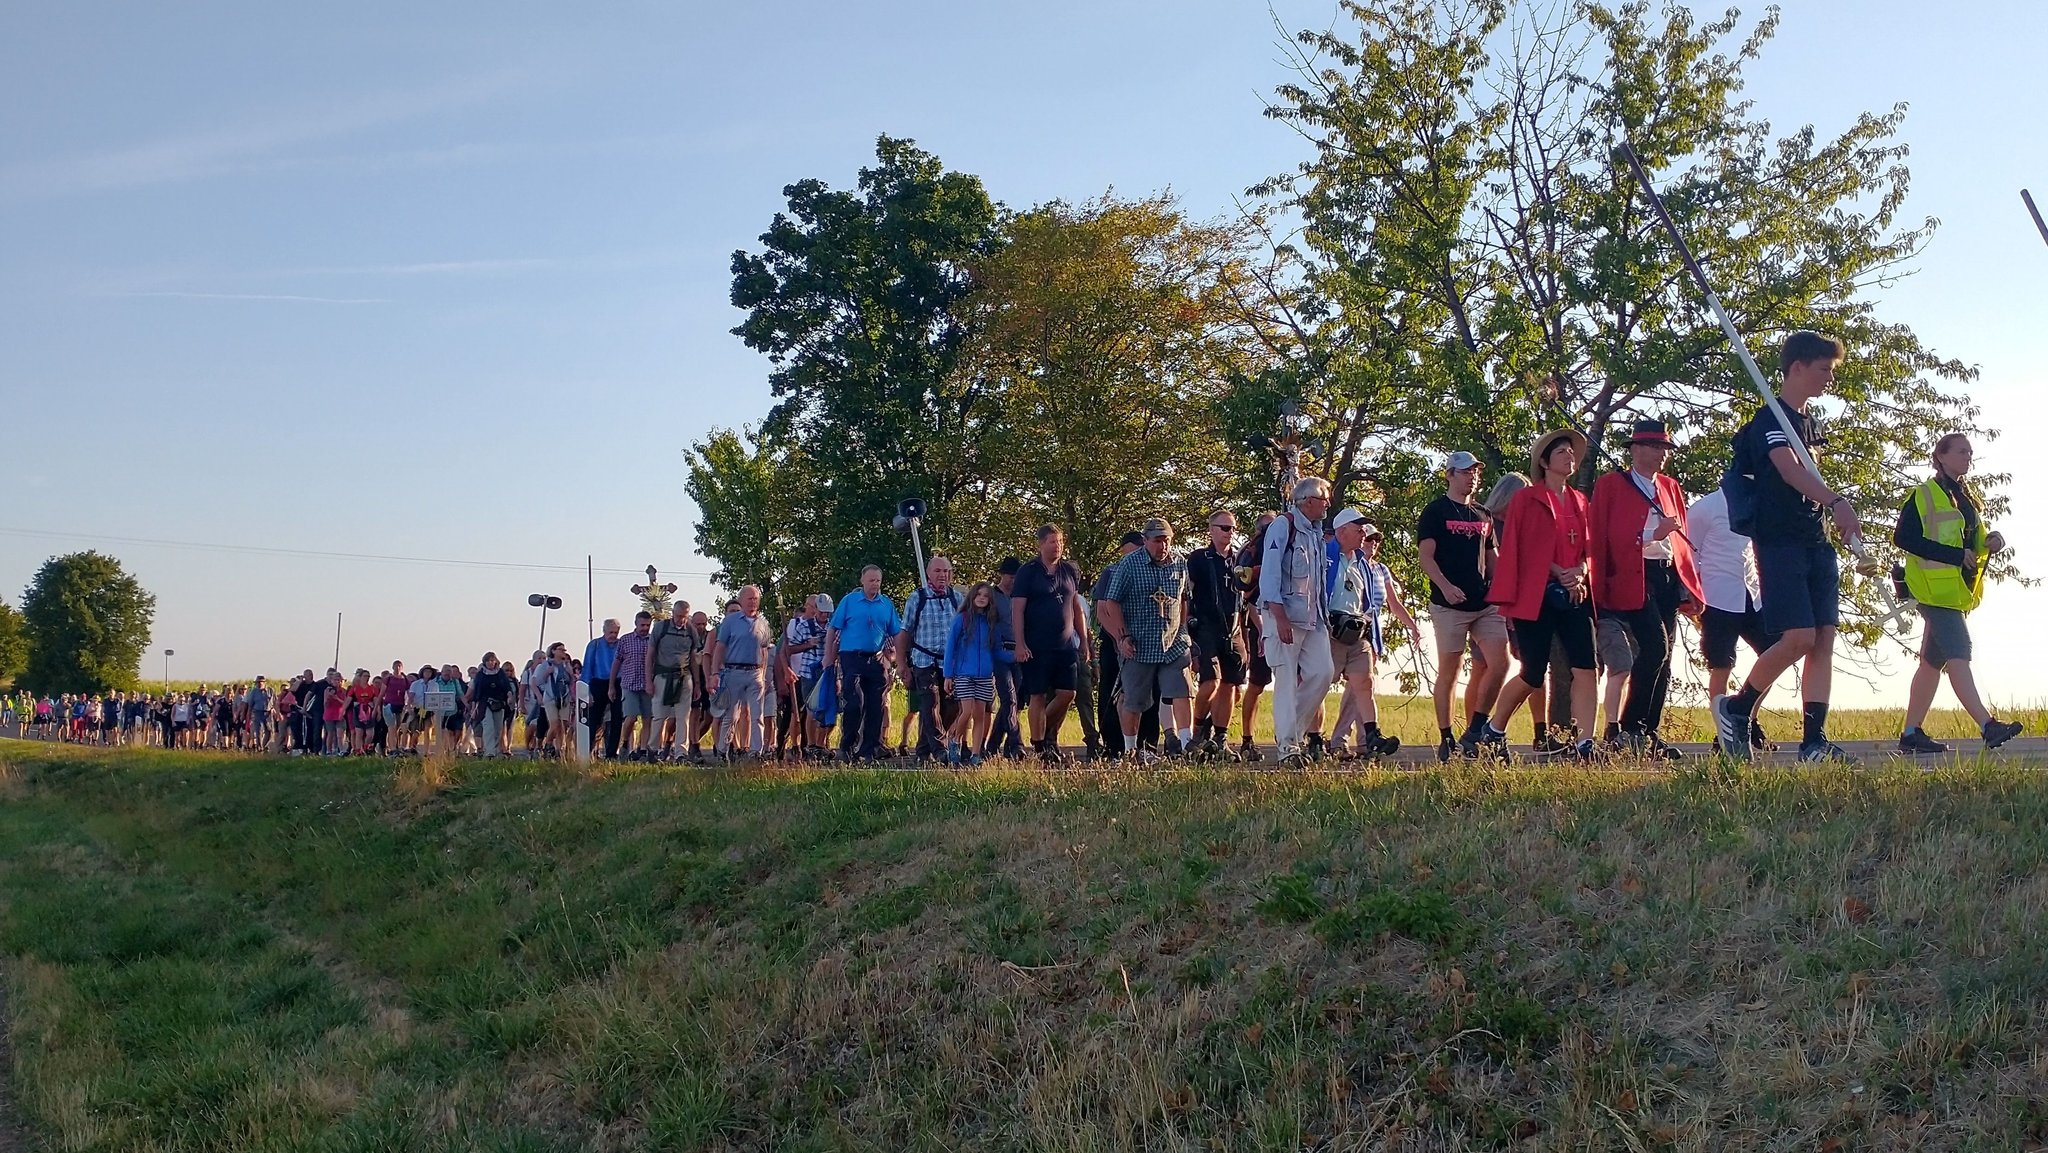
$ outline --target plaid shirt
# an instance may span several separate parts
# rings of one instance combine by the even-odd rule
[[[623,634],[619,639],[613,665],[613,672],[621,688],[628,691],[645,692],[649,690],[646,674],[645,659],[650,639],[636,631]]]
[[[1190,649],[1186,623],[1186,599],[1190,592],[1188,565],[1184,555],[1169,552],[1167,559],[1156,563],[1145,549],[1127,555],[1110,568],[1101,599],[1118,603],[1123,609],[1125,627],[1136,648],[1135,660],[1145,664],[1184,662]]]
[[[910,663],[917,668],[935,667],[941,663],[959,610],[964,602],[964,593],[957,587],[950,588],[943,595],[925,585],[907,599],[902,610],[907,630],[915,620],[915,630],[911,638]]]
[[[807,642],[822,640],[827,630],[825,623],[805,616],[798,616],[789,621],[785,630],[785,652]],[[816,675],[822,660],[822,644],[812,648],[791,654],[789,660],[792,674],[799,679],[808,679]]]

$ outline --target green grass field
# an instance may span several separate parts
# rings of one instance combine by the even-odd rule
[[[2029,1149],[2048,1143],[2047,775],[2010,763],[1800,774],[1698,767],[1671,776],[1484,770],[1375,775],[628,771],[599,776],[528,765],[278,761],[199,754],[115,753],[0,742],[0,928],[20,1125],[48,1150],[1676,1150]]]

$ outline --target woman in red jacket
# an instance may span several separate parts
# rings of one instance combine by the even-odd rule
[[[1572,717],[1582,735],[1593,731],[1597,679],[1592,605],[1589,594],[1587,563],[1591,516],[1587,498],[1568,484],[1587,446],[1583,434],[1567,428],[1544,434],[1531,445],[1531,474],[1538,481],[1516,493],[1510,502],[1489,598],[1508,619],[1521,674],[1503,685],[1482,741],[1505,751],[1507,724],[1521,704],[1543,686],[1553,639],[1562,643],[1572,669]],[[1593,741],[1583,735],[1575,749],[1582,759],[1592,756]]]

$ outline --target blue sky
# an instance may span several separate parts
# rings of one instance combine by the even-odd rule
[[[1171,188],[1197,216],[1223,213],[1246,186],[1299,160],[1302,144],[1259,110],[1285,72],[1272,15],[1262,3],[636,5],[17,5],[0,46],[0,397],[9,418],[0,590],[12,602],[44,556],[93,543],[120,556],[160,598],[155,648],[177,647],[173,675],[212,678],[324,664],[344,612],[343,664],[475,658],[486,646],[521,652],[535,634],[529,591],[567,598],[560,636],[582,637],[584,555],[596,557],[599,618],[631,609],[627,572],[654,562],[699,600],[709,594],[682,490],[683,448],[713,427],[755,420],[767,409],[766,363],[729,335],[728,255],[755,242],[791,181],[813,175],[846,186],[881,132],[912,137],[1011,205]],[[2005,528],[2026,559],[2042,537],[2039,393],[2048,256],[2017,199],[2022,184],[2048,193],[2048,162],[2031,127],[2048,106],[2036,52],[2048,38],[2048,5],[1970,4],[1931,20],[1922,3],[1790,3],[1748,93],[1780,128],[1838,129],[1857,113],[1909,101],[1913,215],[1945,221],[1914,275],[1882,292],[1884,314],[1985,371],[1976,394],[2005,439],[1979,448],[1982,465],[2015,473],[2017,512]],[[2048,700],[2048,673],[2025,659],[2048,591],[2005,587],[1978,616],[1979,662],[1996,699]],[[81,535],[560,566],[539,570],[370,562],[95,541]],[[1279,3],[1288,26],[1328,23],[1328,3]]]

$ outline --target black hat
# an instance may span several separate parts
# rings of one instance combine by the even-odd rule
[[[1638,420],[1634,424],[1630,439],[1626,442],[1627,446],[1648,445],[1670,449],[1676,447],[1663,420]]]
[[[1145,537],[1141,532],[1133,530],[1124,534],[1120,541],[1120,547],[1127,546],[1140,547],[1144,545]]]
[[[1002,558],[999,564],[997,571],[999,575],[1015,575],[1021,570],[1022,562],[1014,556]]]

